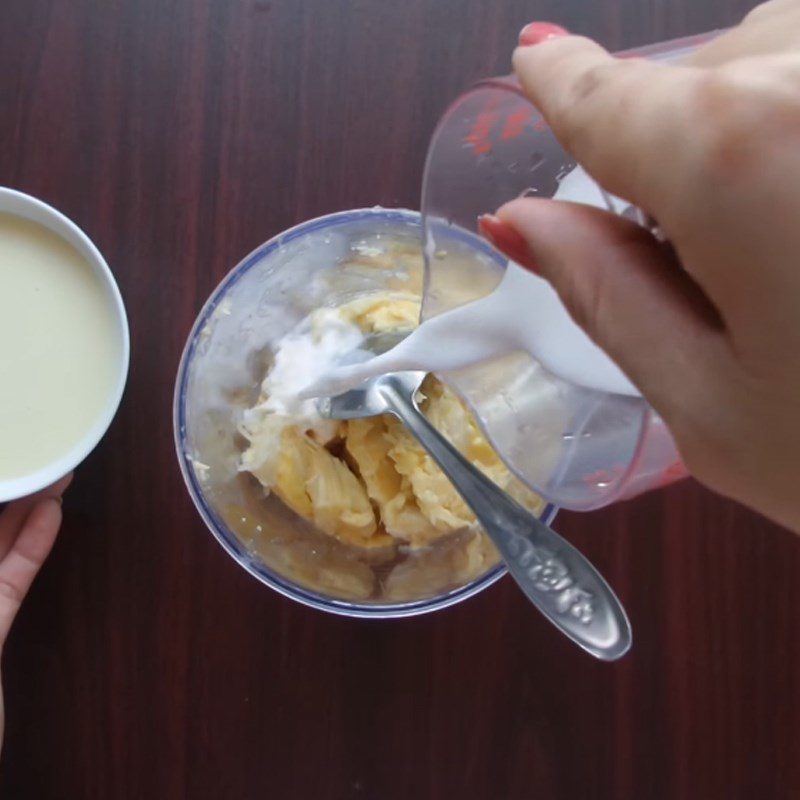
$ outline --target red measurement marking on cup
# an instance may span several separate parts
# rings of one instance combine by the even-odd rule
[[[490,152],[492,148],[491,141],[491,132],[499,117],[498,112],[488,109],[479,113],[476,117],[470,132],[464,139],[465,144],[471,145],[474,155],[482,155]]]
[[[491,97],[482,110],[477,114],[468,134],[464,138],[464,144],[471,147],[475,155],[484,155],[492,151],[492,135],[501,124],[500,139],[506,141],[514,139],[521,135],[528,127],[537,132],[547,131],[547,124],[533,107],[521,107],[504,117],[496,110],[499,101]]]
[[[532,119],[534,112],[532,108],[522,108],[510,114],[506,119],[501,135],[502,140],[510,140],[518,137],[523,131],[530,120]]]
[[[491,134],[500,117],[497,107],[499,103],[498,98],[490,95],[485,105],[478,113],[469,132],[464,139],[465,146],[471,146],[474,155],[478,156],[488,154],[492,149]]]

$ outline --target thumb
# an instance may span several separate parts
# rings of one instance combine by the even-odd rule
[[[686,405],[702,395],[711,364],[718,363],[725,345],[716,313],[705,296],[680,265],[672,249],[638,224],[596,208],[562,201],[521,198],[502,206],[494,217],[481,218],[481,231],[505,254],[550,282],[574,320],[619,366],[668,422]]]

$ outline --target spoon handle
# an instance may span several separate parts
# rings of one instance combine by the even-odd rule
[[[389,382],[382,386],[381,392],[394,415],[400,419],[439,465],[473,511],[499,551],[510,572],[526,595],[549,620],[574,642],[599,659],[613,661],[625,654],[631,646],[631,628],[623,607],[603,577],[577,549],[513,500],[467,460],[434,428],[400,384]]]

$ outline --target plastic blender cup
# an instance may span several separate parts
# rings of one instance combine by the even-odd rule
[[[316,530],[239,469],[242,448],[237,425],[244,410],[254,402],[270,355],[278,342],[314,309],[337,306],[368,293],[417,289],[407,264],[398,263],[395,269],[356,268],[344,271],[339,265],[359,247],[371,248],[381,239],[405,243],[416,250],[421,240],[421,221],[418,212],[375,208],[339,212],[307,221],[273,237],[241,261],[217,286],[200,312],[188,338],[178,371],[174,399],[174,431],[178,460],[190,496],[209,530],[229,555],[250,574],[282,594],[311,607],[346,616],[373,618],[404,617],[435,611],[464,600],[492,584],[506,572],[502,563],[487,563],[483,572],[453,579],[453,568],[470,563],[459,549],[422,548],[401,565],[403,593],[385,591],[398,573],[378,565],[380,593],[353,593],[353,587],[372,582],[373,567],[362,557]],[[451,253],[459,249],[479,271],[502,261],[483,239],[454,230],[446,245]],[[551,504],[541,509],[540,518],[549,525],[557,510]]]
[[[518,476],[552,503],[573,510],[592,510],[685,477],[687,473],[665,424],[644,399],[591,390],[568,383],[545,370],[529,354],[519,353],[443,376],[468,401],[493,445]],[[422,198],[427,274],[423,319],[430,317],[487,293],[485,287],[471,291],[474,281],[458,271],[442,244],[452,227],[475,233],[479,216],[518,196],[555,197],[566,175],[576,175],[577,163],[564,151],[538,111],[523,94],[514,76],[485,80],[458,98],[445,114],[432,137],[426,161]],[[662,61],[678,60],[717,34],[711,33],[619,53],[620,57],[642,57]],[[602,190],[581,170],[581,180],[592,189],[597,202],[583,200],[644,222],[641,212]],[[495,282],[499,281],[503,268],[498,266]]]

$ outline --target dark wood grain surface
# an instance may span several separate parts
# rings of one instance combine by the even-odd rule
[[[588,516],[561,514],[557,526],[595,561],[618,589],[635,625],[636,648],[617,666],[598,664],[565,642],[530,607],[508,579],[460,606],[426,618],[379,623],[333,618],[283,600],[238,569],[206,532],[183,488],[173,453],[170,408],[178,355],[195,314],[213,287],[242,255],[286,226],[327,211],[376,204],[416,207],[426,142],[444,105],[478,76],[505,72],[518,29],[533,18],[554,20],[617,49],[732,24],[754,3],[744,0],[1,0],[0,5],[0,182],[44,198],[73,218],[95,239],[118,277],[130,314],[134,350],[129,385],[120,416],[67,495],[65,528],[12,633],[3,661],[8,725],[0,772],[2,798],[109,800],[177,798],[359,798],[724,799],[797,797],[800,789],[800,545],[797,538],[690,483]]]

